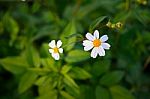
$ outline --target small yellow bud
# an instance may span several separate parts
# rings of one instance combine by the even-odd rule
[[[144,5],[148,4],[147,3],[147,1],[146,0],[141,3]]]
[[[110,21],[105,25],[110,28],[112,24]]]
[[[118,22],[115,24],[117,28],[120,28],[124,25],[120,22]]]
[[[116,26],[117,25],[113,24],[112,23],[111,28],[115,29],[113,28],[116,28]]]
[[[146,5],[147,4],[147,0],[135,0],[140,4]]]

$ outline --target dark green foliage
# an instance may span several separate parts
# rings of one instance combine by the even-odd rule
[[[28,0],[24,1],[18,0],[0,0],[0,77],[0,99],[150,99],[150,46],[150,30],[149,26],[150,22],[150,2],[147,0]],[[100,36],[107,34],[109,38],[108,42],[111,46],[110,50],[107,50],[105,56],[94,59],[90,57],[90,52],[85,52],[83,49],[82,42],[85,38],[85,34],[88,32],[94,33],[92,32],[96,29],[100,31]],[[61,57],[59,61],[54,60],[48,50],[49,48],[48,43],[53,39],[58,40],[62,40],[64,52],[60,57]],[[121,28],[116,28],[118,23],[124,24]],[[105,25],[109,22],[111,22],[111,27]]]

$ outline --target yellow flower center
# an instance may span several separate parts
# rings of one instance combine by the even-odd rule
[[[53,47],[54,53],[58,53],[59,51],[57,47],[55,47],[54,49]]]
[[[94,47],[99,47],[101,45],[101,41],[99,39],[95,39],[93,42]]]

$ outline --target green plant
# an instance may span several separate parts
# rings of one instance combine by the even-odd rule
[[[2,90],[5,89],[0,96],[1,99],[17,99],[15,98],[24,99],[31,99],[35,98],[40,99],[114,99],[149,99],[150,97],[149,93],[150,89],[149,70],[149,58],[150,30],[148,25],[150,21],[149,2],[143,5],[142,1],[136,0],[127,0],[123,1],[115,0],[114,1],[108,0],[74,0],[70,1],[62,0],[51,0],[21,1],[0,1],[0,6],[3,10],[0,11],[0,42],[1,46],[0,53],[0,71],[2,75],[0,78],[0,83]],[[82,44],[84,39],[84,35],[88,32],[93,33],[95,29],[100,31],[100,36],[107,34],[109,38],[109,42],[112,48],[107,52],[105,57],[97,57],[96,59],[90,58],[89,52],[84,52]],[[64,52],[61,56],[60,60],[56,61],[53,59],[48,51],[49,48],[48,43],[53,39],[57,40],[62,39]],[[8,81],[4,78],[6,74],[10,77]],[[10,76],[9,72],[10,72],[14,75]]]

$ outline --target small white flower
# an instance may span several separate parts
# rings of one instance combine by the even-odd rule
[[[103,35],[103,36],[99,38],[99,32],[100,31],[96,30],[94,32],[94,35],[90,34],[92,33],[88,33],[87,32],[86,37],[88,40],[85,40],[83,41],[84,51],[88,51],[92,49],[91,53],[91,57],[96,58],[99,53],[99,56],[105,56],[105,50],[103,49],[110,49],[110,44],[104,42],[108,40],[108,36],[107,35]]]
[[[49,47],[52,49],[49,49],[49,51],[54,59],[57,60],[59,60],[60,56],[59,53],[63,53],[63,48],[60,48],[60,47],[62,44],[61,40],[59,40],[58,39],[57,44],[56,44],[55,40],[52,40],[49,44]]]

